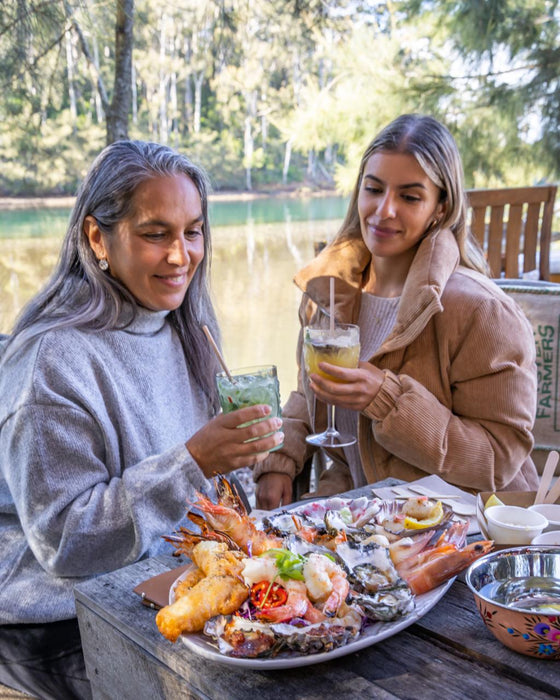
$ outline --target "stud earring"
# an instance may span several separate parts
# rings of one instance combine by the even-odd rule
[[[109,267],[108,261],[104,258],[102,258],[98,260],[98,263],[99,267],[102,271],[106,271]]]

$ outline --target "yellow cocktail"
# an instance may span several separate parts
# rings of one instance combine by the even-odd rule
[[[326,362],[334,365],[351,369],[358,367],[360,351],[359,332],[359,326],[350,324],[337,324],[333,329],[322,327],[310,326],[304,327],[304,343],[303,350],[305,367],[308,374],[317,374],[339,383],[344,383],[319,369],[319,363]],[[354,435],[340,433],[335,427],[334,406],[328,403],[327,408],[327,429],[323,432],[306,436],[306,441],[314,446],[334,448],[340,448],[354,444],[357,440]]]
[[[318,366],[320,362],[325,362],[342,367],[353,368],[358,367],[360,349],[359,336],[359,327],[352,325],[336,326],[333,333],[328,329],[306,327],[304,337],[304,360],[307,374],[315,373],[337,382],[343,382],[322,371]]]

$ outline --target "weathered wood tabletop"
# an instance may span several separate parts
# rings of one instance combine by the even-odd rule
[[[264,700],[351,698],[403,698],[419,700],[476,699],[516,699],[560,697],[560,666],[559,662],[536,659],[515,653],[498,642],[486,628],[476,608],[474,598],[460,576],[435,607],[417,622],[395,635],[357,652],[326,662],[299,668],[268,671],[239,669],[203,658],[179,642],[172,644],[160,635],[155,624],[155,611],[143,605],[132,589],[143,580],[185,563],[185,559],[163,556],[142,561],[79,585],[76,589],[76,602],[86,663],[95,699],[136,700],[167,698],[214,698]],[[362,491],[349,492],[354,496]]]

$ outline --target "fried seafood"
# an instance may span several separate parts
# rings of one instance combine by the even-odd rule
[[[182,597],[206,576],[203,571],[194,565],[192,569],[187,571],[186,574],[174,589],[175,599]]]
[[[198,568],[176,589],[177,602],[158,612],[157,623],[163,635],[173,641],[183,632],[202,630],[216,640],[222,653],[242,657],[273,656],[283,649],[307,654],[328,651],[358,636],[366,618],[387,623],[413,611],[416,595],[434,589],[491,549],[492,543],[484,541],[465,546],[468,522],[456,519],[451,509],[422,497],[409,499],[404,505],[365,497],[357,499],[330,498],[306,504],[300,508],[271,514],[259,525],[249,517],[241,501],[223,476],[216,481],[217,504],[200,493],[187,516],[198,529],[197,535],[182,527],[167,539],[180,551],[190,556]]]
[[[240,575],[243,566],[241,553],[229,550],[226,544],[203,540],[192,549],[192,560],[204,574],[203,578],[188,590],[172,604],[161,609],[156,616],[156,623],[161,634],[173,642],[184,632],[194,632],[202,630],[206,622],[215,615],[233,613],[247,599],[249,592]]]

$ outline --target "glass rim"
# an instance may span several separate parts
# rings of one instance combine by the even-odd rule
[[[229,369],[229,373],[234,377],[246,375],[257,374],[265,372],[271,372],[277,374],[277,366],[274,364],[265,364],[263,365],[257,365],[239,368]],[[228,378],[227,373],[223,370],[216,373],[216,377],[221,377]]]
[[[302,328],[307,329],[316,330],[329,331],[331,327],[327,324],[321,324],[323,325],[315,324],[307,324]],[[359,325],[354,323],[341,323],[335,322],[334,328],[348,329],[353,328],[361,329]]]

